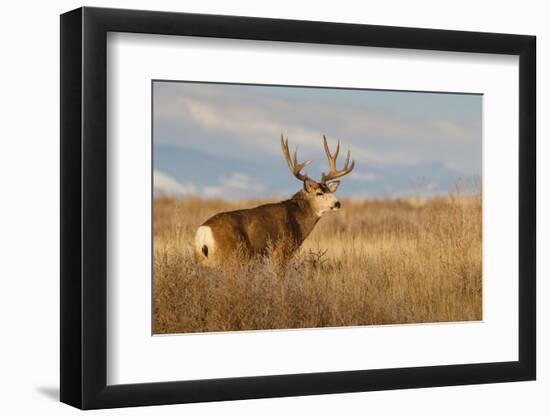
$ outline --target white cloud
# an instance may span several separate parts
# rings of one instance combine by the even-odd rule
[[[301,144],[300,159],[313,159],[316,164],[324,164],[321,135],[326,134],[329,138],[331,146],[335,146],[336,139],[341,137],[343,150],[351,149],[352,156],[358,164],[365,166],[369,163],[414,165],[428,161],[437,161],[453,169],[466,173],[479,171],[481,162],[481,128],[476,118],[465,119],[453,114],[440,114],[429,108],[423,113],[409,112],[404,104],[392,109],[378,107],[367,100],[360,103],[343,100],[319,100],[297,95],[274,94],[272,90],[251,87],[180,83],[176,84],[160,84],[155,87],[155,125],[169,124],[171,131],[154,139],[170,143],[200,136],[204,144],[211,143],[222,152],[227,152],[229,146],[240,148],[249,159],[256,154],[271,156],[280,155],[279,136],[283,132],[291,144]]]
[[[182,184],[172,177],[156,170],[154,170],[153,175],[154,192],[158,194],[172,196],[182,196],[192,194],[196,194],[196,187],[190,183],[186,184]]]
[[[358,171],[360,172],[353,172],[353,174],[346,178],[350,179],[349,180],[365,182],[371,182],[376,181],[382,179],[381,176],[375,173],[369,172],[362,172]]]
[[[203,194],[208,197],[238,198],[242,194],[246,193],[248,196],[250,192],[261,192],[266,188],[261,184],[254,182],[253,178],[245,174],[238,172],[234,172],[228,177],[221,177],[218,184],[214,186],[208,186],[203,189]]]

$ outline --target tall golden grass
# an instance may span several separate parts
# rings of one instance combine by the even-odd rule
[[[324,216],[293,259],[283,264],[274,256],[243,263],[231,259],[221,268],[206,268],[196,262],[193,255],[193,241],[196,228],[209,217],[218,212],[254,206],[264,201],[216,201],[193,198],[182,199],[154,198],[154,213],[153,333],[171,333],[300,328],[482,320],[482,218],[481,195],[461,195],[452,191],[448,196],[428,199],[398,199],[342,200],[342,209]]]

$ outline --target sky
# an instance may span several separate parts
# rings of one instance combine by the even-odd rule
[[[289,171],[280,149],[281,134],[288,138],[290,147],[299,146],[298,160],[312,159],[305,172],[316,180],[329,167],[322,146],[324,134],[332,148],[340,139],[342,164],[348,149],[356,163],[354,171],[342,179],[338,194],[344,197],[391,197],[446,194],[457,180],[469,180],[481,176],[482,124],[482,95],[350,89],[158,81],[153,81],[153,116],[154,190],[156,194],[177,196],[198,195],[207,198],[239,199],[289,196],[300,188],[301,184]]]

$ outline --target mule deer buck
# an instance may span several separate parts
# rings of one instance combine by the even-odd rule
[[[197,258],[207,264],[220,264],[223,259],[234,256],[239,253],[247,258],[267,254],[270,247],[279,249],[284,256],[290,256],[296,251],[311,232],[324,213],[342,207],[334,193],[341,182],[335,179],[348,174],[354,169],[355,161],[351,160],[349,149],[344,167],[340,171],[335,167],[340,147],[339,140],[334,155],[330,152],[325,135],[323,135],[324,148],[329,164],[329,174],[322,173],[321,181],[316,182],[300,171],[312,161],[310,159],[300,164],[297,159],[297,145],[292,159],[288,147],[288,137],[285,142],[281,134],[281,149],[290,170],[295,177],[303,183],[303,187],[289,199],[278,203],[266,204],[253,208],[219,213],[208,219],[198,228],[195,238],[195,252]]]

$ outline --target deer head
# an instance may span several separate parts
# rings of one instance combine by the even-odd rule
[[[309,164],[311,159],[299,164],[297,157],[298,148],[296,145],[293,158],[291,158],[288,145],[288,138],[285,140],[281,134],[281,148],[286,161],[291,171],[296,178],[303,182],[303,189],[296,196],[307,200],[317,215],[320,216],[327,211],[340,209],[341,204],[334,194],[341,181],[335,179],[348,174],[354,169],[355,161],[352,160],[350,165],[350,151],[348,150],[346,161],[343,169],[339,170],[336,167],[336,161],[340,148],[339,140],[335,152],[331,155],[326,138],[323,134],[324,149],[329,163],[329,170],[328,174],[322,173],[321,181],[315,181],[301,172],[303,168]]]

